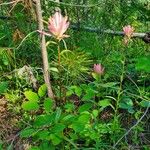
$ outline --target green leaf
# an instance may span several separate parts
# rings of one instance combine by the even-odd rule
[[[44,108],[47,113],[52,111],[53,103],[52,99],[48,98],[47,97],[44,101],[44,105],[43,103],[44,107]]]
[[[41,115],[37,116],[33,124],[35,127],[40,127],[46,125],[51,125],[54,121],[55,114],[49,114],[51,115],[47,114],[49,115]]]
[[[35,135],[38,136],[39,139],[43,140],[47,140],[49,138],[50,132],[46,130],[42,130],[40,131]]]
[[[100,85],[101,87],[108,88],[113,87],[119,83],[113,82],[107,82],[109,83],[101,84]]]
[[[88,89],[87,91],[86,89],[86,94],[84,95],[82,99],[85,100],[90,100],[94,98],[95,96],[95,91],[92,89]]]
[[[119,104],[119,108],[125,109],[128,110],[129,113],[134,113],[135,112],[133,108],[133,104],[132,99],[131,99],[128,97],[123,97]]]
[[[3,94],[5,91],[6,93],[6,91],[8,87],[8,83],[6,82],[1,82],[0,85],[0,94]]]
[[[68,88],[70,89],[67,91],[67,96],[72,96],[70,95],[75,94],[80,97],[82,93],[82,89],[80,87],[76,86],[72,86]]]
[[[81,115],[80,115],[78,119],[78,122],[80,122],[84,124],[88,123],[90,119],[90,114],[85,113]]]
[[[62,120],[62,122],[66,123],[64,124],[71,123],[74,121],[75,117],[74,115],[70,114],[66,115]]]
[[[144,107],[150,107],[150,101],[148,101],[142,100],[140,103],[141,106]]]
[[[27,101],[22,103],[22,107],[25,111],[29,111],[38,110],[39,108],[39,104],[35,101]]]
[[[30,137],[37,131],[35,129],[31,128],[27,128],[23,130],[22,130],[20,134],[21,137],[27,137],[25,138]]]
[[[56,113],[55,118],[55,122],[56,124],[59,120],[62,112],[61,108],[57,108],[56,111],[55,115]]]
[[[92,113],[95,119],[97,117],[99,113],[97,109],[94,109],[92,112]]]
[[[66,96],[72,96],[70,95],[74,94],[73,90],[69,89],[66,93]]]
[[[75,122],[71,124],[70,127],[71,128],[76,132],[80,132],[84,130],[85,126],[85,124],[81,122]]]
[[[50,71],[57,72],[58,73],[59,72],[57,68],[56,67],[52,67],[51,66]]]
[[[119,106],[119,108],[128,109],[130,109],[133,105],[132,99],[128,98],[130,97],[125,97],[120,101]]]
[[[47,92],[47,88],[46,84],[43,84],[43,86],[42,84],[38,90],[38,95],[41,97],[45,96]]]
[[[100,100],[98,103],[98,105],[104,108],[111,105],[110,99],[103,99],[105,100]]]
[[[56,133],[63,132],[64,128],[65,130],[65,125],[61,123],[59,123],[55,125],[51,130],[51,132]]]
[[[64,107],[67,113],[68,112],[72,112],[75,108],[74,104],[70,103],[69,103],[64,106]]]
[[[38,94],[34,92],[30,91],[25,91],[27,92],[24,92],[25,97],[30,101],[38,101],[39,99]]]
[[[86,111],[88,111],[92,106],[92,104],[90,103],[86,103],[88,104],[84,104],[79,107],[78,112],[80,113]]]
[[[52,134],[51,133],[51,137],[50,135],[53,145],[57,145],[61,143],[62,141],[62,137],[61,139],[58,135]]]
[[[40,150],[55,150],[55,149],[54,145],[51,145],[53,144],[48,141],[42,141],[40,145]]]

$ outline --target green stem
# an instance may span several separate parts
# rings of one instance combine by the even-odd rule
[[[58,64],[59,78],[59,97],[61,101],[61,88],[62,90],[61,81],[61,65],[60,67],[61,63],[60,60],[61,62],[60,57],[60,51],[61,53],[60,48],[59,44],[60,44],[58,40]]]
[[[119,88],[118,95],[116,103],[115,116],[116,118],[117,115],[119,106],[120,98],[123,92],[122,85],[122,83],[124,78],[125,70],[125,57],[122,63],[123,64],[122,73],[120,77],[120,87]]]

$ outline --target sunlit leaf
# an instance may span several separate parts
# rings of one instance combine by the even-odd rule
[[[41,86],[40,87],[38,90],[38,95],[41,97],[45,96],[47,92],[47,88],[46,84],[44,84]]]
[[[30,91],[25,91],[27,92],[24,92],[25,97],[30,101],[38,101],[39,99],[38,94],[34,92]]]

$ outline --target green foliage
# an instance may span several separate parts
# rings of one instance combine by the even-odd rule
[[[6,82],[1,82],[0,85],[0,95],[4,93],[4,91],[5,93],[8,87],[8,83]]]
[[[45,98],[44,103],[43,105],[45,110],[47,113],[50,112],[51,112],[53,105],[53,101],[49,98]]]
[[[36,110],[40,109],[39,108],[39,104],[38,103],[39,99],[38,94],[34,93],[36,92],[29,91],[25,91],[27,92],[24,92],[25,97],[29,100],[22,103],[22,108],[27,111]]]
[[[0,65],[1,63],[0,68],[0,72],[5,71],[9,71],[7,70],[11,71],[12,69],[13,67],[14,69],[15,63],[14,57],[13,50],[9,48],[6,48],[0,47]]]
[[[84,82],[82,81],[86,80],[88,73],[89,75],[90,68],[89,68],[92,62],[92,61],[89,54],[84,52],[80,50],[72,50],[74,51],[68,50],[63,50],[60,54],[61,67],[60,74],[62,74],[62,78],[61,80],[65,83],[63,84],[67,84],[67,85],[79,83],[80,81]],[[56,64],[58,60],[56,60],[55,62]]]
[[[24,102],[22,105],[22,108],[27,111],[36,110],[40,109],[39,108],[39,106],[37,102],[35,101],[26,101],[28,102]]]
[[[30,0],[26,1],[20,1],[13,4],[5,5],[1,5],[0,10],[0,108],[0,112],[7,107],[4,116],[8,113],[17,118],[11,121],[12,125],[16,120],[20,120],[19,125],[21,129],[20,137],[28,141],[30,147],[29,150],[82,149],[91,149],[98,150],[113,149],[112,147],[141,117],[150,105],[150,89],[149,84],[150,74],[150,69],[149,44],[145,44],[141,38],[132,38],[128,45],[124,45],[122,36],[117,36],[100,32],[95,33],[86,31],[82,27],[86,26],[93,30],[97,29],[104,30],[122,31],[122,27],[129,24],[135,28],[135,32],[146,33],[149,28],[149,23],[150,17],[148,0],[113,0],[106,0],[102,1],[92,0],[77,1],[73,0],[66,0],[59,5],[53,2],[41,1],[43,20],[47,21],[56,6],[61,8],[63,15],[68,15],[69,21],[75,24],[82,29],[74,30],[70,29],[66,32],[71,36],[60,42],[60,66],[58,62],[57,47],[57,42],[50,37],[46,37],[47,46],[50,68],[49,68],[52,86],[55,96],[54,100],[47,97],[47,85],[42,83],[44,80],[43,75],[40,42],[38,38],[39,33],[36,32],[38,24],[34,4]],[[121,140],[116,147],[116,149],[128,149],[137,147],[143,149],[148,150],[149,120],[148,112],[144,117],[132,130],[132,131]],[[25,65],[29,65],[33,67],[37,79],[40,86],[38,90],[24,80],[20,79],[16,74],[16,70]],[[8,117],[4,123],[4,132],[7,135],[0,134],[0,149],[10,149],[15,149],[16,138],[9,143],[4,139],[8,139],[7,131],[7,120],[12,120]],[[92,68],[95,63],[101,63],[104,68],[104,74],[100,76],[94,73]],[[8,106],[3,105],[3,96],[6,101]],[[47,24],[45,23],[45,30],[47,33]],[[8,131],[10,136],[12,131]],[[8,148],[4,146],[9,144]],[[28,38],[24,38],[29,34]]]
[[[47,91],[47,87],[45,83],[44,85],[40,86],[39,90],[38,91],[38,95],[41,97],[45,96]]]
[[[136,68],[136,69],[140,71],[144,71],[150,73],[150,56],[145,57],[147,56],[143,57],[141,57],[137,59]]]

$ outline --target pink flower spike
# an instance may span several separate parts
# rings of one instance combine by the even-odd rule
[[[124,26],[123,29],[124,35],[128,37],[129,38],[131,38],[134,31],[134,28],[132,26],[128,25],[126,26]]]
[[[53,16],[49,18],[48,27],[49,31],[56,39],[60,40],[66,37],[70,37],[69,36],[64,34],[68,28],[69,26],[68,18],[67,16],[63,17],[60,12],[56,12]]]
[[[104,72],[104,67],[100,64],[94,64],[93,71],[94,69],[94,72],[100,75],[102,75]]]

